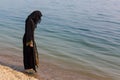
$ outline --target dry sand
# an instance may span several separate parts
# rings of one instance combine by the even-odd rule
[[[34,78],[35,77],[29,76],[21,72],[16,71],[12,69],[11,68],[6,66],[0,65],[0,80],[39,80]]]

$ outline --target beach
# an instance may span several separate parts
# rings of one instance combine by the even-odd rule
[[[38,52],[39,56],[40,64],[36,74],[32,75],[25,74],[34,78],[41,80],[41,79],[46,80],[120,80],[120,24],[120,19],[119,15],[120,11],[120,0],[64,0],[27,0],[1,0],[0,3],[0,65],[8,67],[11,69],[24,74],[24,69],[23,60],[23,45],[22,41],[25,30],[25,21],[29,14],[35,10],[40,10],[43,15],[40,23],[35,30],[35,40],[37,47]]]
[[[9,67],[8,67],[1,65],[0,66],[0,80],[39,80],[35,78],[24,74],[20,72],[14,70]]]
[[[1,52],[0,57],[0,72],[1,70],[0,75],[1,73],[0,78],[0,79],[5,80],[84,80],[82,75],[80,76],[79,74],[72,72],[68,70],[65,70],[57,66],[50,63],[49,63],[43,59],[40,60],[40,65],[38,69],[36,74],[28,75],[30,74],[25,74],[24,71],[22,59],[22,57],[14,55],[2,54]]]
[[[0,57],[0,72],[1,70],[0,75],[1,73],[0,78],[0,79],[5,80],[104,80],[102,79],[107,80],[112,80],[112,79],[110,76],[109,78],[106,76],[107,77],[103,76],[103,77],[95,75],[91,75],[81,71],[82,72],[73,71],[62,68],[49,62],[45,59],[44,60],[41,56],[40,59],[40,65],[38,69],[37,68],[37,73],[30,75],[32,74],[28,74],[24,73],[23,63],[22,60],[23,58],[20,56],[13,54],[14,55],[4,54],[6,53],[2,54],[1,52]]]

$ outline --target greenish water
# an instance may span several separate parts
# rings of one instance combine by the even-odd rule
[[[120,78],[120,24],[120,4],[119,6],[120,0],[66,0],[43,0],[45,1],[39,0],[22,0],[18,1],[14,0],[8,1],[10,0],[1,0],[0,3],[0,52],[4,50],[11,50],[18,55],[22,55],[22,39],[24,32],[25,19],[32,11],[36,10],[40,10],[43,14],[42,20],[37,29],[36,30],[35,35],[36,41],[40,56],[44,56],[49,57],[48,61],[52,62],[56,65],[58,65],[63,68],[75,71],[83,71],[83,72],[104,77],[111,77],[112,80],[119,80]]]

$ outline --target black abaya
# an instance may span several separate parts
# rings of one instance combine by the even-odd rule
[[[24,59],[23,60],[24,64],[24,68],[27,69],[32,69],[36,71],[36,67],[38,67],[39,60],[38,55],[36,44],[34,38],[34,31],[36,27],[36,26],[32,19],[28,18],[26,21],[25,28],[25,33],[23,37],[23,53]],[[31,42],[33,43],[33,47],[29,46],[30,41]]]

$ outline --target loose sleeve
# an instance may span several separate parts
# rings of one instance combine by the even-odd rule
[[[34,27],[33,22],[32,20],[28,20],[27,22],[26,20],[26,44],[27,46],[31,44],[32,42],[33,44],[33,33],[34,35],[33,30],[34,32],[33,27]]]

